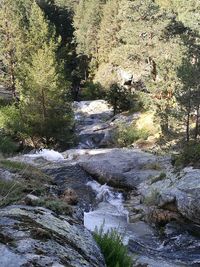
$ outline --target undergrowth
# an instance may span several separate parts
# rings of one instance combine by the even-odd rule
[[[106,266],[109,267],[131,267],[132,265],[132,258],[128,255],[128,251],[126,246],[123,244],[121,235],[116,232],[116,230],[112,230],[105,233],[103,231],[103,227],[101,227],[98,231],[97,228],[94,234],[94,237],[101,250],[106,262]]]
[[[146,140],[150,134],[148,130],[144,128],[138,130],[134,124],[129,126],[120,125],[117,130],[115,134],[115,144],[120,147],[126,147],[130,146],[136,141],[140,139]]]
[[[2,173],[2,178],[0,175],[0,206],[5,206],[11,204],[17,203],[17,202],[22,200],[28,194],[32,193],[38,196],[44,196],[47,192],[47,184],[52,184],[52,179],[47,175],[38,169],[28,164],[2,159],[0,162],[0,167],[4,170],[8,170],[11,174],[15,174],[15,178],[12,180],[7,179],[3,176],[4,174]]]

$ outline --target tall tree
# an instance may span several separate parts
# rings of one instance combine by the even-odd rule
[[[3,0],[0,4],[0,81],[5,87],[7,89],[12,92],[13,98],[16,99],[17,97],[16,93],[17,89],[17,80],[19,60],[19,53],[23,50],[24,38],[22,25],[23,17],[20,13],[21,3],[20,1]]]
[[[98,58],[100,62],[108,62],[109,60],[109,55],[111,51],[119,45],[118,34],[118,33],[120,29],[120,24],[118,19],[119,5],[119,1],[117,0],[110,0],[108,1],[107,1],[103,9],[103,14],[98,35],[98,48],[99,46],[98,53]]]
[[[29,28],[27,33],[28,39],[28,46],[29,58],[22,64],[24,75],[21,84],[21,88],[20,109],[22,120],[24,124],[24,130],[27,135],[32,137],[34,136],[43,137],[48,144],[51,141],[65,141],[69,138],[69,134],[72,124],[72,117],[69,91],[70,83],[64,80],[63,66],[58,63],[56,53],[60,38],[56,38],[55,30],[51,24],[46,20],[43,12],[37,4],[33,2],[31,9],[29,21]]]
[[[105,3],[105,0],[81,0],[78,5],[76,11],[74,18],[74,22],[75,32],[74,32],[76,43],[77,41],[77,53],[81,55],[86,55],[88,58],[90,62],[91,74],[98,66],[98,31],[99,31],[102,14],[102,10]]]

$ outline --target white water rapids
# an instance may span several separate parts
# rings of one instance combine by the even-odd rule
[[[91,181],[86,184],[93,189],[96,194],[97,207],[89,212],[84,212],[84,224],[86,228],[94,232],[96,228],[99,229],[103,226],[103,231],[106,232],[112,229],[115,229],[122,234],[123,238],[125,244],[127,244],[130,236],[129,230],[130,226],[128,222],[128,211],[124,208],[123,203],[123,197],[122,193],[116,192],[110,187],[105,184],[101,185],[95,181]]]

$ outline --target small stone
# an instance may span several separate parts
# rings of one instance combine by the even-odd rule
[[[25,198],[25,200],[24,200],[26,205],[34,205],[36,201],[40,200],[38,199],[40,198],[32,194],[28,194]]]

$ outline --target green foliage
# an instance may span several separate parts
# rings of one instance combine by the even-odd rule
[[[175,162],[175,166],[178,167],[191,165],[197,167],[199,167],[200,165],[200,143],[199,143],[192,141],[185,145],[180,155],[176,158]]]
[[[4,129],[5,132],[11,135],[16,135],[20,136],[23,131],[23,122],[21,121],[20,112],[18,108],[14,104],[12,105],[8,105],[0,109],[0,128]]]
[[[25,188],[23,184],[19,184],[21,183],[18,181],[14,181],[4,180],[0,179],[0,207],[5,206],[7,205],[15,202],[18,201],[24,197],[24,190]]]
[[[18,146],[17,145],[10,137],[6,136],[0,134],[0,153],[2,153],[4,155],[12,155],[18,150]]]
[[[150,184],[156,183],[156,182],[164,180],[167,176],[166,177],[166,173],[162,172],[161,171],[160,175],[156,176],[151,179]]]
[[[124,111],[128,111],[130,108],[134,106],[134,94],[130,91],[117,84],[113,84],[110,88],[107,93],[107,98],[108,102],[112,105],[114,110],[114,114]]]
[[[102,228],[94,233],[94,237],[102,252],[104,256],[106,263],[107,267],[131,267],[132,265],[132,260],[130,256],[128,255],[128,251],[126,247],[123,245],[121,236],[114,230],[112,230],[106,233],[103,233],[103,228]]]
[[[148,130],[144,128],[138,130],[135,124],[133,124],[129,126],[121,125],[120,124],[117,130],[116,129],[115,138],[115,142],[117,146],[122,147],[126,147],[130,146],[136,141],[140,139],[147,139],[150,134]]]
[[[16,203],[23,200],[28,193],[32,193],[39,196],[44,196],[47,192],[47,184],[52,183],[52,179],[50,177],[43,173],[38,169],[26,163],[18,162],[2,159],[0,162],[0,168],[7,170],[12,173],[17,175],[13,181],[8,180],[4,180],[4,177],[0,177],[0,206],[5,206],[12,203]]]
[[[81,90],[81,99],[85,100],[89,100],[104,99],[106,95],[106,93],[104,89],[102,88],[101,84],[97,83],[90,82],[86,82],[84,85],[84,86]]]
[[[55,28],[49,22],[41,9],[35,1],[32,3],[27,0],[27,5],[21,3],[25,10],[26,15],[19,13],[15,14],[12,6],[10,0],[5,0],[1,10],[2,17],[4,8],[13,14],[10,18],[11,26],[15,26],[11,35],[13,39],[8,39],[4,33],[3,38],[9,42],[2,45],[4,49],[8,49],[5,51],[0,49],[0,54],[2,51],[2,56],[6,55],[9,53],[13,56],[12,63],[12,80],[13,88],[11,88],[16,98],[16,91],[18,94],[19,101],[13,105],[4,107],[1,111],[0,120],[0,125],[8,134],[15,135],[22,140],[37,138],[47,145],[56,144],[60,144],[65,145],[71,143],[73,138],[72,133],[73,122],[72,117],[72,112],[70,94],[70,83],[65,79],[64,68],[62,62],[58,61],[57,55],[57,51],[61,41],[56,35]],[[18,32],[23,34],[21,42],[16,48],[15,45],[21,35],[17,36]],[[11,62],[7,62],[2,61],[4,66],[10,70],[11,66]],[[5,29],[2,24],[2,35]]]
[[[42,206],[52,210],[53,211],[58,214],[71,215],[72,213],[72,207],[67,204],[67,203],[60,199],[54,199],[47,197],[45,198],[41,198],[33,203],[36,206]]]
[[[159,162],[151,162],[153,163],[148,163],[143,166],[143,169],[145,169],[148,170],[146,169],[156,170],[160,171],[162,167],[161,166]]]

